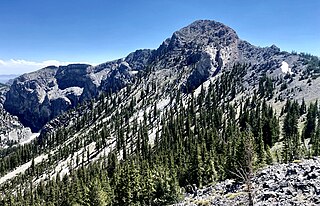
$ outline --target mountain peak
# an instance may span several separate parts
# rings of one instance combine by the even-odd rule
[[[205,31],[205,29],[210,30],[216,30],[218,28],[223,27],[232,29],[222,23],[218,22],[219,21],[209,20],[197,20],[186,26],[179,30],[182,31],[186,29],[192,29]]]
[[[173,34],[173,38],[178,38],[182,40],[184,40],[188,42],[193,41],[198,44],[206,44],[219,41],[219,43],[223,42],[227,43],[227,45],[233,42],[239,38],[234,30],[227,26],[219,22],[211,20],[197,20],[189,25],[177,31]]]

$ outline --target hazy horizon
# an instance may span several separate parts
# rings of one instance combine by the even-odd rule
[[[21,74],[15,74],[1,75],[0,73],[0,83],[6,84],[9,80],[13,79],[19,76]]]

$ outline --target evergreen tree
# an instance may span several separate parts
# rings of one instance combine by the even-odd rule
[[[295,156],[299,153],[299,148],[301,143],[299,138],[298,127],[298,117],[299,107],[297,102],[293,102],[291,105],[290,101],[288,104],[287,113],[284,119],[283,128],[283,137],[284,135],[283,150],[282,155],[284,162],[288,162],[294,160]]]
[[[266,145],[266,163],[269,165],[273,163],[273,160],[269,145]]]
[[[313,140],[312,148],[312,152],[314,156],[319,156],[320,154],[320,123],[319,120],[316,128],[316,132]]]
[[[257,160],[257,164],[260,168],[260,166],[264,166],[266,160],[265,157],[266,159],[266,154],[264,144],[265,146],[263,139],[262,133],[262,129],[260,127],[259,131],[260,130],[258,134],[256,148]]]
[[[91,182],[91,183],[89,195],[90,199],[90,205],[95,206],[105,206],[109,204],[107,203],[110,203],[108,199],[108,194],[102,189],[100,181],[99,181],[96,179]]]
[[[311,103],[308,110],[306,124],[305,123],[304,134],[303,136],[305,140],[306,139],[311,138],[311,142],[313,141],[313,137],[315,132],[316,126],[316,119],[318,112],[318,108],[317,101],[315,104]]]

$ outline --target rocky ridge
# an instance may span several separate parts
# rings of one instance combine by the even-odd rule
[[[187,93],[197,88],[206,81],[220,74],[228,71],[232,65],[239,63],[249,64],[246,74],[243,78],[243,85],[250,92],[249,86],[255,88],[262,74],[267,72],[274,78],[279,78],[281,62],[286,61],[292,68],[293,72],[297,73],[303,70],[303,59],[297,55],[293,55],[286,52],[282,52],[275,46],[260,48],[240,39],[234,30],[218,22],[207,20],[199,20],[173,33],[172,37],[167,39],[155,50],[138,50],[130,54],[125,58],[104,63],[97,66],[78,64],[56,67],[48,67],[32,73],[23,75],[15,80],[7,93],[4,108],[10,113],[19,117],[20,121],[34,131],[39,131],[47,122],[66,111],[78,105],[79,103],[97,96],[102,92],[116,92],[127,86],[131,85],[149,72],[156,71],[159,79],[163,77],[170,79],[171,89],[180,90]]]
[[[54,67],[56,66],[47,67],[38,71],[20,76],[16,78],[6,95],[6,99],[4,103],[4,108],[13,115],[17,115],[22,123],[32,128],[33,131],[38,131],[50,120],[68,110],[77,106],[79,102],[92,99],[98,95],[102,90],[115,92],[122,88],[129,83],[136,72],[130,67],[135,65],[136,69],[141,69],[143,61],[141,58],[143,51],[136,51],[141,55],[133,61],[131,59],[136,54],[132,54],[127,57],[128,62],[121,60],[110,62],[94,67],[83,64],[74,64],[66,66]]]
[[[267,206],[272,205],[276,206],[297,205],[320,205],[320,181],[318,177],[320,176],[320,158],[314,158],[312,159],[305,159],[286,164],[277,164],[269,166],[257,172],[255,176],[252,179],[254,206]],[[208,187],[205,187],[197,190],[197,195],[186,193],[183,201],[174,205],[177,206],[216,205],[226,206],[247,205],[248,201],[246,190],[245,191],[246,186],[240,182],[233,180],[228,180]]]
[[[6,111],[3,107],[3,104],[5,100],[5,95],[9,88],[5,85],[0,85],[0,149],[12,145],[16,144],[24,140],[29,138],[32,134],[31,129],[23,126],[17,117],[12,115]]]

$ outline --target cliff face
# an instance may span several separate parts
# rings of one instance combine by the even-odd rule
[[[86,68],[90,65],[70,65],[65,67],[48,67],[32,73],[23,75],[17,78],[12,85],[6,95],[6,100],[4,104],[4,108],[13,115],[17,115],[23,124],[31,127],[35,131],[40,129],[46,122],[65,111],[77,105],[83,93],[84,89],[89,90],[90,89],[90,84],[86,85],[87,80],[83,78]]]
[[[50,120],[68,110],[75,107],[79,103],[85,100],[91,99],[95,97],[102,91],[111,91],[116,92],[131,82],[136,73],[133,69],[143,70],[145,60],[143,59],[146,54],[150,54],[150,52],[137,51],[136,54],[130,54],[127,58],[128,63],[124,60],[118,60],[93,67],[89,65],[81,64],[74,64],[66,66],[54,67],[48,67],[35,72],[23,75],[15,79],[8,92],[6,92],[6,99],[4,102],[4,108],[10,113],[19,117],[20,121],[25,125],[31,127],[33,131],[38,131]]]
[[[3,148],[7,147],[25,140],[29,138],[32,134],[30,128],[26,127],[23,126],[19,121],[17,117],[12,115],[6,111],[3,107],[3,104],[5,100],[5,95],[9,89],[8,85],[4,85],[0,84],[0,150]]]

